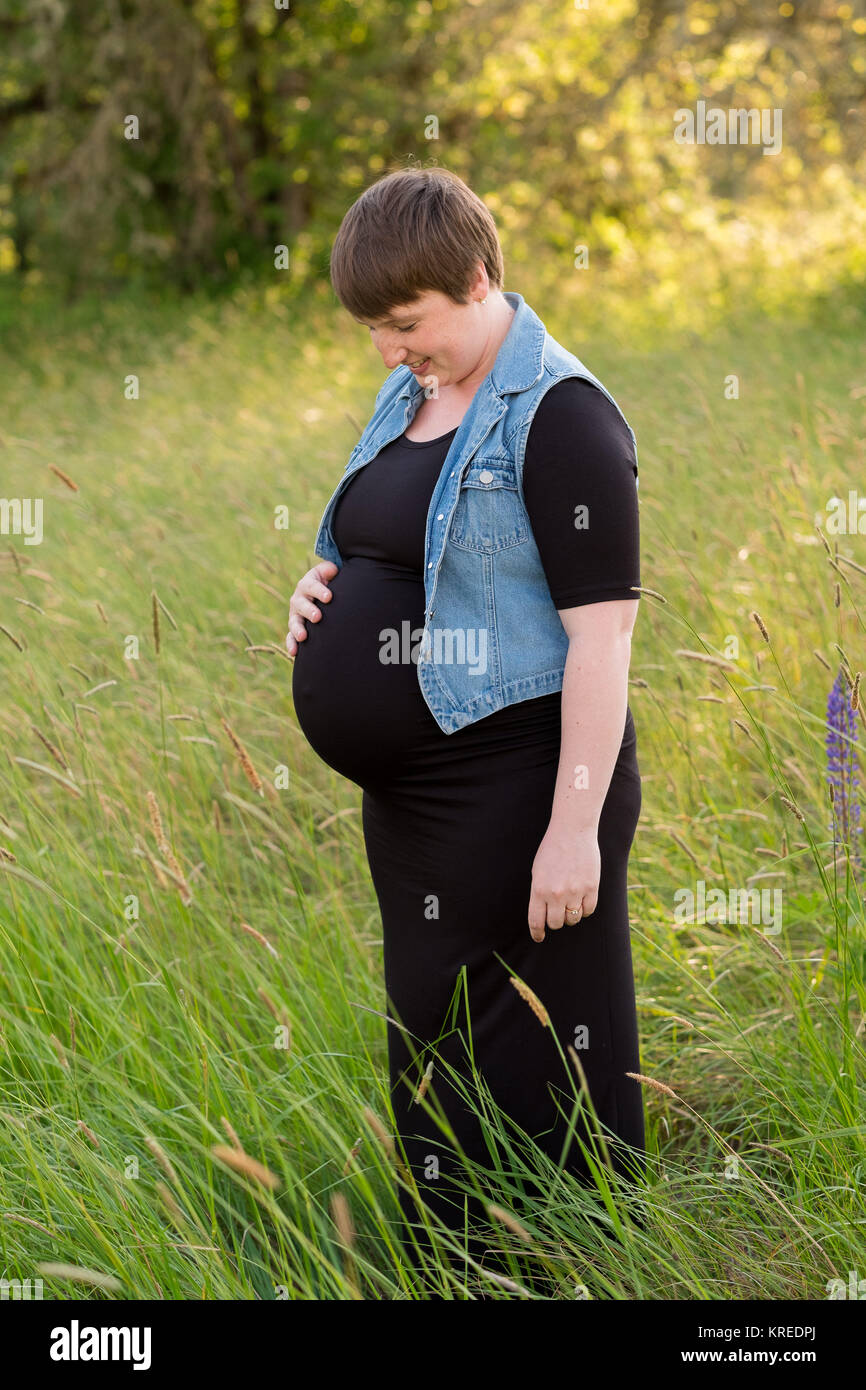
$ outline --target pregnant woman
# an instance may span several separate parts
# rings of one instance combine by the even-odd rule
[[[321,521],[314,550],[325,559],[302,578],[291,601],[287,648],[293,659],[293,701],[302,732],[321,759],[362,788],[362,822],[370,870],[382,917],[391,1098],[400,1138],[422,1201],[458,1232],[484,1210],[457,1194],[459,1155],[415,1096],[431,1060],[427,1099],[444,1113],[464,1154],[490,1167],[489,1135],[443,1063],[470,1087],[472,1062],[501,1110],[557,1163],[562,1160],[579,1080],[567,1049],[575,1049],[616,1170],[638,1175],[644,1138],[639,1051],[627,900],[627,862],[642,805],[635,730],[627,698],[630,645],[640,586],[636,448],[633,432],[611,396],[581,362],[553,339],[521,295],[502,291],[504,261],[492,215],[463,181],[440,167],[391,172],[367,189],[344,217],[331,254],[331,281],[343,307],[368,328],[390,374]],[[591,1170],[573,1138],[562,1166],[586,1182]],[[401,1192],[404,1217],[423,1246],[417,1207]],[[526,1000],[527,985],[547,1012],[547,1027]],[[591,1133],[582,1112],[575,1127],[586,1144]]]

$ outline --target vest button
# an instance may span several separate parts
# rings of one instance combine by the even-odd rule
[[[437,520],[441,520],[444,519],[444,514],[440,514],[437,516]]]
[[[428,562],[427,569],[432,568],[432,562]]]
[[[479,480],[483,483],[490,483],[493,479],[493,473],[488,470],[483,470],[479,475]]]

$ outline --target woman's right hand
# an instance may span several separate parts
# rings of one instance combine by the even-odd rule
[[[322,561],[305,574],[300,580],[290,601],[290,613],[286,643],[287,650],[292,660],[296,656],[299,642],[307,638],[305,619],[318,622],[323,614],[312,600],[318,598],[326,602],[331,599],[331,590],[326,587],[326,582],[334,577],[340,567],[332,561]]]

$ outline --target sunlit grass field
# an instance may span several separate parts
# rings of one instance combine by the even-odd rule
[[[401,1161],[391,1150],[379,916],[362,843],[359,791],[316,759],[294,721],[285,633],[291,592],[314,558],[316,525],[385,374],[375,350],[327,292],[295,303],[272,293],[159,305],[140,300],[21,310],[0,362],[0,496],[43,498],[43,542],[0,537],[0,929],[0,1278],[43,1279],[45,1298],[288,1299],[494,1298],[503,1299],[820,1299],[866,1275],[864,1096],[866,957],[863,878],[833,822],[825,753],[827,697],[841,665],[854,680],[865,665],[866,533],[828,535],[827,500],[866,486],[864,321],[853,308],[767,320],[746,310],[708,332],[631,331],[627,305],[612,301],[591,317],[508,281],[617,396],[639,439],[643,597],[633,642],[630,689],[643,782],[643,811],[630,862],[630,901],[648,1131],[649,1183],[630,1193],[600,1162],[594,1195],[527,1150],[487,1104],[498,1175],[467,1174],[491,1205],[489,1235],[508,1276],[436,1266],[422,1289],[404,1266],[396,1237]],[[674,896],[699,884],[723,890],[781,889],[781,930],[750,921],[683,921]],[[521,1176],[533,1162],[550,1186],[547,1205],[523,1200]]]

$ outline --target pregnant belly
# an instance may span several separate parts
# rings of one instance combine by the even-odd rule
[[[348,559],[329,584],[333,597],[326,603],[315,601],[323,617],[306,623],[307,638],[299,644],[293,667],[292,691],[296,715],[303,734],[319,757],[341,774],[363,786],[384,781],[397,772],[406,755],[435,725],[418,685],[417,654],[422,631],[425,599],[423,580],[412,571],[382,562],[359,557]]]

